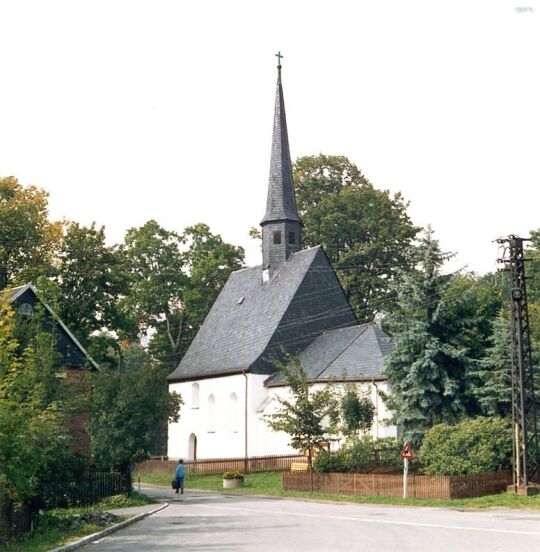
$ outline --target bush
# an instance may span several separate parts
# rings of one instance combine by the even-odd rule
[[[396,439],[388,437],[389,438],[382,438],[375,441],[376,457],[380,466],[387,468],[391,468],[397,471],[403,471],[403,461],[401,458],[401,454],[402,444],[397,441]]]
[[[326,473],[342,473],[346,472],[359,473],[366,473],[371,471],[377,467],[382,467],[400,470],[403,462],[400,457],[401,446],[393,438],[375,439],[363,438],[365,439],[355,439],[335,452],[321,452],[315,459],[314,467],[317,472]]]
[[[374,468],[376,462],[375,449],[375,445],[374,441],[366,439],[356,439],[348,448],[349,464],[349,468],[347,471],[358,473],[364,473],[370,471]]]
[[[342,448],[335,452],[322,451],[314,458],[314,471],[321,473],[327,473],[346,472],[350,471],[350,463],[348,451]]]
[[[500,419],[477,418],[473,420],[466,420],[454,426],[443,424],[436,425],[426,432],[422,445],[419,451],[419,459],[423,465],[423,472],[432,475],[449,475],[472,474],[506,469],[511,465],[512,451],[511,429],[507,421]]]

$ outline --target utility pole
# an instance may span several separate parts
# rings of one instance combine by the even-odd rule
[[[504,256],[497,261],[507,264],[510,275],[510,296],[512,324],[512,418],[513,442],[513,489],[521,494],[536,494],[537,489],[531,483],[540,480],[534,387],[534,369],[532,361],[529,319],[526,287],[525,262],[523,243],[529,239],[511,235],[496,241],[504,247]]]

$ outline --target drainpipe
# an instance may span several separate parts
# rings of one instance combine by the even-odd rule
[[[374,387],[376,391],[375,400],[375,406],[376,426],[376,439],[380,438],[379,437],[379,419],[378,402],[378,398],[379,392],[377,384],[376,384],[374,379],[372,379],[372,384]]]
[[[248,468],[248,379],[245,369],[242,374],[245,379],[245,395],[244,408],[244,473],[247,474]]]

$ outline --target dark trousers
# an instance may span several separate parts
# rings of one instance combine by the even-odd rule
[[[184,477],[176,477],[177,483],[177,487],[176,485],[177,493],[179,489],[180,490],[183,492],[184,488]]]

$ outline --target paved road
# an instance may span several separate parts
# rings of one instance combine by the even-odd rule
[[[152,494],[161,499],[171,501],[171,506],[148,518],[86,547],[94,552],[117,551],[262,551],[348,551],[353,550],[385,552],[390,551],[411,552],[434,551],[438,552],[487,551],[499,551],[540,552],[540,513],[531,511],[501,510],[469,512],[446,509],[398,507],[321,503],[303,501],[245,497],[189,492],[184,495],[175,495],[165,490],[152,490]]]

